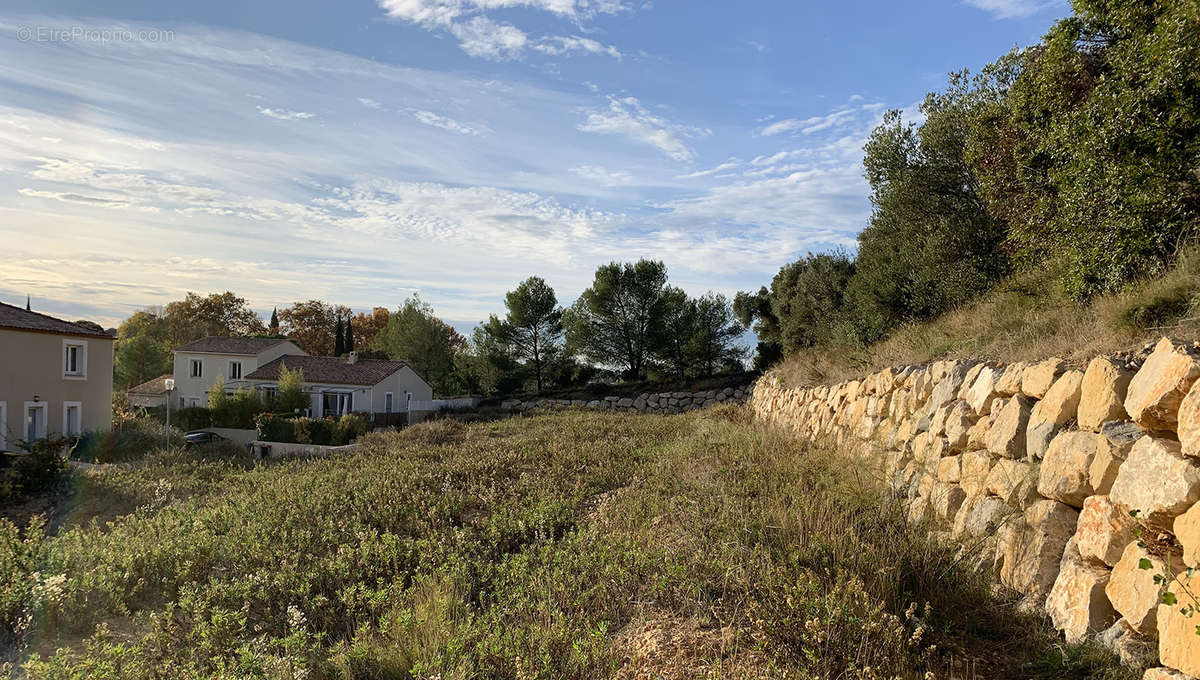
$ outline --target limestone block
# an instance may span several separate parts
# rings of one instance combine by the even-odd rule
[[[967,434],[967,444],[966,449],[970,451],[986,449],[986,444],[987,436],[991,426],[1003,405],[1003,398],[998,397],[993,400],[993,406],[989,415],[980,418],[972,425]]]
[[[1183,561],[1190,568],[1200,568],[1200,503],[1196,503],[1186,512],[1175,519],[1173,525],[1173,533],[1183,549]]]
[[[1002,529],[999,548],[1002,560],[1001,575],[1002,583],[1023,593],[1034,596],[1045,595],[1054,584],[1066,545],[1074,533],[1078,514],[1073,508],[1053,500],[1043,500],[1034,503],[1025,511],[1023,521],[1006,524]]]
[[[1096,449],[1096,434],[1091,432],[1071,431],[1059,433],[1051,443],[1041,464],[1037,489],[1042,496],[1060,501],[1077,508],[1082,508],[1085,499],[1094,493],[1090,480],[1090,468]]]
[[[953,517],[966,499],[965,493],[958,484],[943,482],[935,482],[930,497],[930,501],[935,514],[941,520],[946,521]]]
[[[1111,567],[1119,561],[1129,543],[1135,540],[1133,524],[1127,513],[1123,512],[1104,495],[1097,495],[1086,498],[1078,520],[1075,537],[1078,549],[1083,558],[1098,563],[1102,563]]]
[[[1024,507],[1030,502],[1030,498],[1037,496],[1036,490],[1037,478],[1036,467],[1028,463],[1006,459],[999,459],[994,462],[986,480],[986,488],[989,493],[998,497],[1006,503],[1015,507]]]
[[[1046,602],[1046,608],[1056,629],[1062,631],[1068,644],[1079,642],[1106,629],[1117,620],[1116,613],[1104,590],[1109,580],[1110,570],[1089,563],[1080,557],[1073,543],[1068,543],[1059,571]]]
[[[1078,422],[1081,429],[1098,431],[1103,423],[1115,420],[1124,420],[1126,416],[1124,402],[1129,383],[1133,376],[1133,372],[1125,368],[1123,363],[1107,357],[1096,357],[1089,364],[1085,372],[1081,386],[1081,395],[1078,410]]]
[[[1163,574],[1166,564],[1163,559],[1149,553],[1135,541],[1128,544],[1113,569],[1106,591],[1115,608],[1132,628],[1140,633],[1153,635],[1156,627],[1155,612],[1160,603],[1161,587],[1154,581],[1155,576]]]
[[[1200,598],[1200,572],[1195,572],[1191,575],[1181,574],[1176,582],[1169,585],[1169,590],[1177,595],[1179,602],[1175,606],[1159,605],[1157,613],[1157,627],[1160,663],[1193,676],[1200,676],[1200,636],[1195,628],[1199,625],[1195,614],[1190,616],[1180,609],[1190,604],[1195,609],[1200,609],[1200,602],[1194,602],[1188,593]]]
[[[969,504],[963,503],[968,512],[962,514],[961,519],[956,516],[955,534],[959,536],[981,537],[994,534],[1015,511],[1001,500],[993,496],[976,497]]]
[[[1173,432],[1176,428],[1179,408],[1184,398],[1200,374],[1200,362],[1182,347],[1178,347],[1168,338],[1163,338],[1156,345],[1152,353],[1135,375],[1129,384],[1124,406],[1131,419],[1144,429],[1154,432]]]
[[[1006,367],[996,380],[995,389],[998,394],[1008,397],[1021,392],[1021,387],[1023,374],[1028,365],[1026,362],[1017,362]]]
[[[972,386],[979,375],[987,366],[983,363],[976,363],[970,367],[964,378],[960,387],[955,396],[959,400],[966,400]]]
[[[956,402],[952,402],[939,407],[932,412],[928,428],[931,435],[938,436],[945,434],[945,428],[947,419],[954,408]]]
[[[978,418],[974,413],[970,405],[964,401],[955,401],[946,417],[944,430],[948,445],[953,450],[962,451],[967,449],[969,431]]]
[[[1096,637],[1097,642],[1104,647],[1117,654],[1123,664],[1131,668],[1142,668],[1157,663],[1157,646],[1155,641],[1132,630],[1123,619],[1118,619],[1115,623]]]
[[[944,375],[933,389],[927,405],[931,412],[955,400],[957,394],[967,374],[976,365],[970,362],[959,360],[950,362],[945,362]]]
[[[1050,358],[1043,361],[1027,366],[1022,375],[1021,392],[1036,399],[1042,399],[1047,393],[1057,377],[1065,370],[1065,364],[1060,358]]]
[[[1200,463],[1184,458],[1180,453],[1180,443],[1144,435],[1131,449],[1128,458],[1120,467],[1109,495],[1112,502],[1127,511],[1136,510],[1140,518],[1159,528],[1169,529],[1174,518],[1182,514],[1200,499]]]
[[[961,481],[962,460],[963,456],[960,454],[941,458],[938,462],[937,471],[937,479],[942,482],[957,483]]]
[[[990,413],[992,400],[999,395],[995,388],[996,381],[999,376],[998,370],[984,365],[978,374],[964,397],[976,415],[984,416]]]
[[[986,492],[988,474],[991,470],[992,460],[991,455],[985,451],[971,451],[961,455],[960,477],[959,482],[968,496],[976,496]]]
[[[1194,677],[1183,673],[1175,669],[1162,667],[1148,668],[1143,675],[1142,680],[1197,680]]]
[[[1076,417],[1083,374],[1078,371],[1067,371],[1058,378],[1042,398],[1033,408],[1027,425],[1026,436],[1026,454],[1037,459],[1042,456],[1056,433],[1066,424]]]
[[[1184,456],[1200,457],[1200,380],[1196,380],[1181,403],[1177,419],[1177,430]]]
[[[1007,401],[990,426],[985,441],[986,448],[995,455],[1011,459],[1023,459],[1026,455],[1026,430],[1034,403],[1025,395],[1017,395]]]
[[[1133,423],[1128,421],[1111,421],[1103,425],[1096,441],[1096,454],[1090,467],[1089,474],[1093,488],[1097,494],[1108,494],[1119,470],[1133,444],[1145,433]]]

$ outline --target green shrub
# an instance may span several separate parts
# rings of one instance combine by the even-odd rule
[[[338,421],[333,431],[331,443],[335,445],[344,445],[352,442],[367,432],[368,428],[368,423],[363,415],[356,413],[350,413],[342,416]]]
[[[60,438],[46,438],[29,445],[29,451],[21,455],[7,456],[7,466],[0,469],[0,502],[12,502],[51,490],[63,479],[66,471],[66,463],[59,453],[68,443]]]
[[[94,463],[108,463],[141,460],[153,452],[172,447],[183,446],[183,431],[173,426],[169,428],[163,423],[151,418],[142,417],[121,422],[108,431],[92,431],[84,434],[72,450],[71,457],[76,460]]]
[[[316,445],[329,445],[332,440],[336,422],[331,419],[323,418],[304,418],[300,419],[296,419],[296,438],[298,442],[302,441],[300,436],[302,420],[308,436],[308,443]]]
[[[288,443],[296,441],[295,434],[295,429],[291,418],[276,414],[262,413],[255,418],[256,434],[258,440],[262,441]]]

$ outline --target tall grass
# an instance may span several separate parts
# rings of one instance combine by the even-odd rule
[[[743,410],[723,408],[675,417],[566,413],[467,426],[445,421],[365,438],[362,454],[247,468],[221,462],[160,461],[137,469],[92,470],[93,483],[146,501],[102,524],[80,517],[54,535],[0,524],[0,622],[28,678],[96,677],[462,678],[920,677],[957,668],[961,677],[1120,677],[1105,655],[1055,653],[1057,639],[1044,622],[1019,618],[1006,600],[992,597],[989,577],[964,567],[951,549],[908,527],[899,508],[835,452],[805,447],[746,421]],[[167,479],[166,493],[133,491]]]

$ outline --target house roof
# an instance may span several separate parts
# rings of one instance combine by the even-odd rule
[[[231,337],[209,336],[183,345],[177,348],[175,352],[188,352],[222,354],[243,355],[253,356],[279,344],[290,341],[283,338]]]
[[[351,365],[345,357],[330,357],[286,355],[266,364],[244,377],[255,380],[277,380],[279,376],[280,366],[285,365],[289,370],[301,369],[305,383],[323,383],[351,385],[373,386],[405,367],[406,363],[402,361],[370,359],[360,359]]]
[[[127,393],[132,394],[155,396],[164,395],[167,393],[165,380],[172,378],[172,374],[166,374],[127,389]]]
[[[96,331],[74,323],[36,312],[28,311],[21,307],[0,303],[0,328],[4,328],[53,334],[113,339],[113,335],[106,331]]]

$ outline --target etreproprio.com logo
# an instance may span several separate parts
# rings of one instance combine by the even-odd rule
[[[79,26],[60,27],[54,26],[38,26],[24,25],[17,28],[16,33],[17,39],[22,42],[164,42],[174,40],[174,31],[166,29],[103,28]]]

